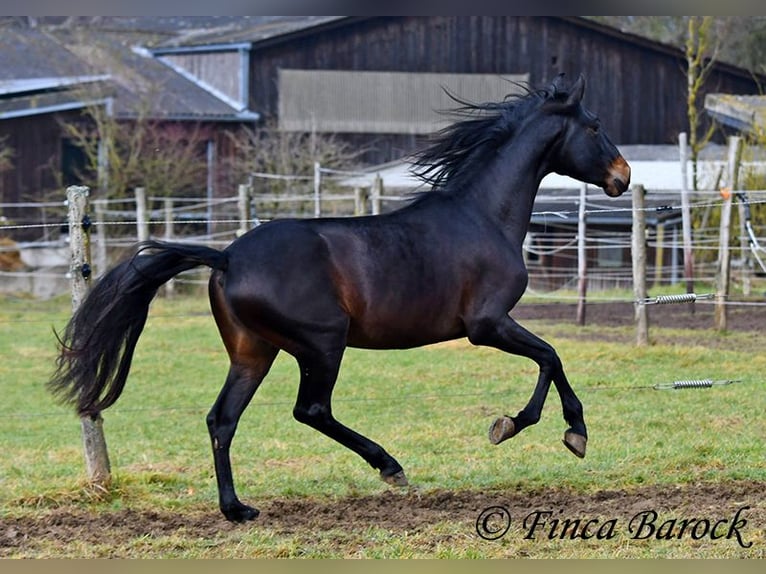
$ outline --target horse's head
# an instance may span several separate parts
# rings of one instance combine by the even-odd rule
[[[581,103],[585,87],[585,78],[581,74],[568,91],[563,91],[560,86],[561,76],[554,81],[553,88],[555,95],[543,108],[546,112],[565,118],[565,125],[554,148],[558,151],[552,155],[550,168],[556,172],[602,188],[611,197],[618,197],[627,190],[630,182],[630,167],[601,126],[598,117],[584,107]]]

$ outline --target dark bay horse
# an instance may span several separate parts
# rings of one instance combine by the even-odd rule
[[[388,484],[407,484],[401,465],[379,445],[333,418],[331,397],[346,346],[376,349],[408,348],[459,338],[530,358],[539,365],[539,376],[529,403],[515,416],[501,416],[490,427],[489,438],[495,445],[538,422],[551,381],[559,393],[568,427],[563,441],[574,454],[584,457],[587,437],[582,407],[567,379],[556,350],[508,316],[528,285],[522,248],[540,181],[553,171],[603,188],[608,196],[620,196],[629,186],[630,168],[600,126],[598,118],[581,104],[585,83],[581,75],[569,88],[559,76],[548,89],[533,90],[502,102],[477,105],[461,102],[456,122],[439,133],[415,159],[416,173],[434,187],[397,211],[377,216],[299,220],[275,220],[255,228],[221,251],[197,245],[151,241],[139,244],[135,255],[107,272],[94,286],[61,335],[57,370],[48,386],[84,416],[94,416],[117,401],[126,381],[134,351],[157,289],[180,272],[202,265],[212,268],[208,291],[212,312],[231,362],[224,386],[207,418],[214,457],[221,511],[231,522],[255,519],[259,511],[240,502],[235,493],[229,451],[238,421],[281,349],[294,356],[300,368],[300,381],[293,416],[360,455]]]

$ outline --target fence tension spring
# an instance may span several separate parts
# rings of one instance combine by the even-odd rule
[[[709,388],[715,386],[722,386],[741,382],[741,380],[720,380],[716,381],[711,379],[694,379],[690,380],[678,380],[671,383],[659,383],[652,386],[654,390],[688,389],[695,388]]]
[[[702,294],[698,295],[694,293],[687,293],[689,294],[667,295],[662,295],[644,299],[638,302],[646,305],[653,304],[668,304],[692,302],[714,298],[714,294]]]

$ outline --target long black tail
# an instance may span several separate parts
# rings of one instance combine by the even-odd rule
[[[134,255],[109,271],[95,284],[66,327],[63,336],[59,336],[60,353],[57,359],[57,368],[47,387],[65,402],[75,405],[79,414],[94,416],[114,403],[123,391],[136,345],[145,324],[150,304],[160,286],[181,272],[203,265],[225,272],[227,265],[227,257],[225,252],[203,246],[147,241],[138,245]]]

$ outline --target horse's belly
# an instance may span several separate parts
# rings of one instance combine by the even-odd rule
[[[412,348],[466,336],[462,322],[452,314],[448,313],[436,317],[424,315],[419,313],[407,315],[405,312],[400,314],[380,314],[359,318],[351,318],[348,334],[348,345],[353,347],[377,349]]]

